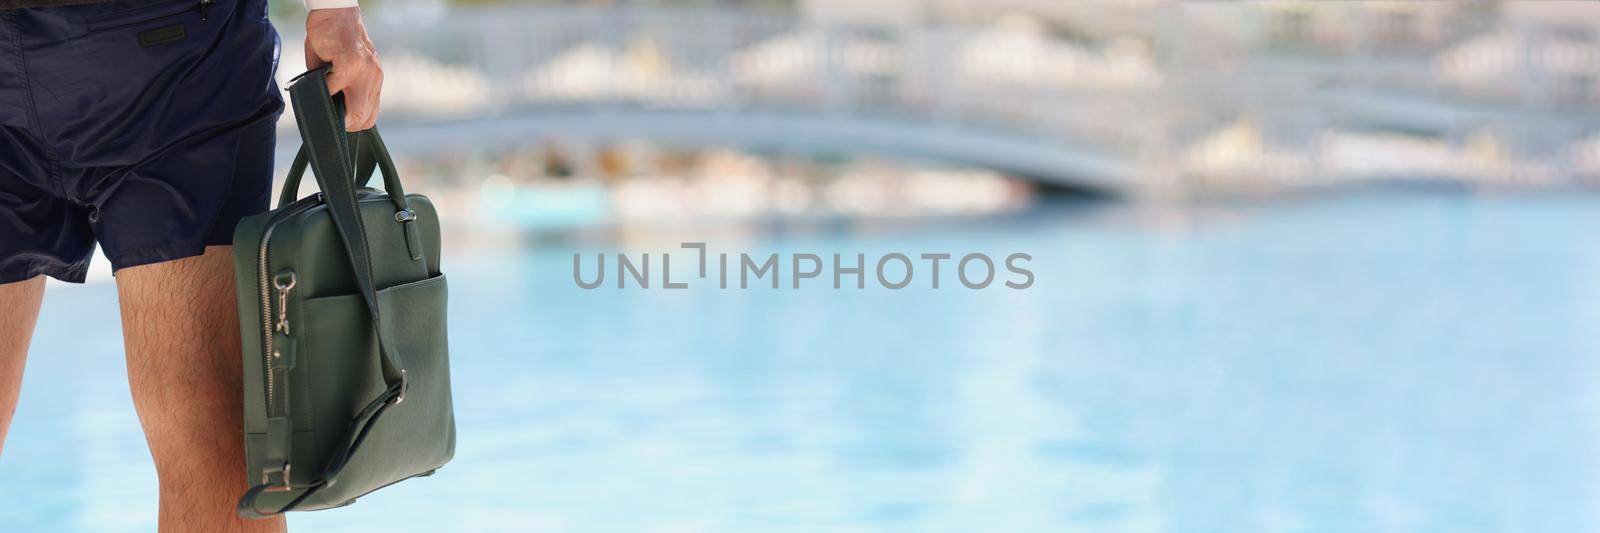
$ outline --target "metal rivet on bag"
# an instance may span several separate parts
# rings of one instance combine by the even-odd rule
[[[408,222],[414,220],[416,217],[414,212],[408,209],[395,212],[395,219],[399,222]]]

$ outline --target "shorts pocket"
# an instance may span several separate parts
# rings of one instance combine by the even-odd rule
[[[85,27],[91,33],[170,18],[190,12],[198,12],[201,7],[201,0],[167,0],[146,5],[86,16]]]

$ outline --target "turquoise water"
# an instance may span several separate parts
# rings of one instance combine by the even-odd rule
[[[409,481],[341,510],[296,515],[291,525],[309,531],[1579,531],[1600,529],[1600,401],[1600,197],[1585,195],[1487,197],[1451,194],[1365,193],[1305,201],[1158,211],[1114,205],[1048,207],[1029,214],[972,221],[904,222],[801,227],[660,229],[632,245],[590,239],[536,240],[512,251],[453,250],[445,262],[451,279],[452,346],[461,442],[455,462],[432,478]],[[5,530],[152,531],[155,478],[126,393],[112,285],[51,287],[20,406],[0,468],[0,522]],[[727,252],[1029,252],[1038,282],[1029,290],[906,289],[737,291],[577,290],[571,279],[571,253],[672,251],[679,240],[705,240]]]

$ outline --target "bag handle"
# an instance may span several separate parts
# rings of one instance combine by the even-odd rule
[[[344,130],[339,105],[329,96],[326,82],[327,68],[323,67],[297,76],[289,90],[302,140],[301,154],[306,156],[306,164],[297,164],[300,172],[290,171],[297,177],[309,165],[322,192],[340,239],[351,262],[354,277],[367,308],[378,344],[381,372],[387,388],[363,408],[352,420],[346,432],[345,445],[329,460],[320,476],[308,485],[291,487],[287,466],[282,473],[283,485],[277,486],[264,483],[253,486],[241,497],[236,511],[244,518],[263,518],[291,510],[312,495],[335,482],[339,473],[350,461],[385,410],[403,401],[407,383],[406,373],[399,363],[381,321],[365,228],[356,201],[352,142]],[[406,224],[408,234],[415,230],[411,225],[415,217],[405,206],[397,175],[381,141],[373,130],[370,144],[385,175],[385,183],[397,207],[396,220]],[[305,489],[301,494],[279,509],[262,512],[254,506],[259,495],[270,489]],[[293,437],[289,427],[269,428],[268,446],[279,446],[285,458],[292,457],[288,452]],[[413,259],[419,258],[417,251],[413,250]]]
[[[393,161],[376,127],[371,129],[347,134],[353,143],[356,160],[355,170],[353,174],[355,187],[364,187],[375,171],[380,172],[383,178],[384,188],[399,211],[407,210],[405,194]],[[303,175],[308,165],[308,150],[305,144],[298,151],[291,165],[277,203],[280,208],[296,200]]]

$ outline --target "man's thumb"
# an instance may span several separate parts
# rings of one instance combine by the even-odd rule
[[[308,38],[305,45],[305,64],[307,70],[313,70],[329,63],[323,60],[317,53]]]
[[[326,79],[330,96],[344,90],[350,86],[353,81],[353,76],[343,73],[335,67],[331,67]]]

